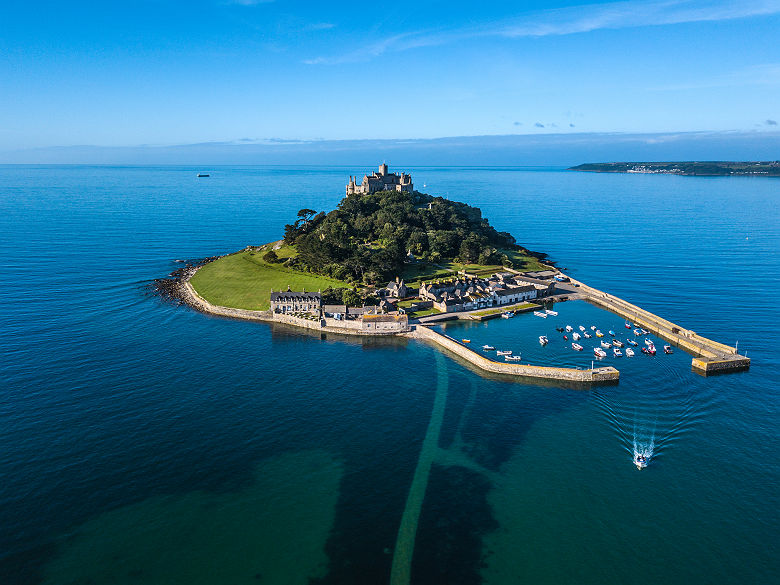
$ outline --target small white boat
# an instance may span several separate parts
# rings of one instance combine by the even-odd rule
[[[547,315],[557,316],[558,314],[558,312],[553,310],[547,309],[545,311]]]
[[[501,351],[503,350],[499,350],[496,352],[498,356],[507,356],[512,355],[512,351],[511,350]]]
[[[666,354],[672,354],[673,352],[673,350],[671,346],[669,345],[664,345],[663,347],[665,355]]]
[[[617,348],[613,348],[613,356],[616,357],[622,357],[623,355],[622,351],[621,350]]]
[[[585,332],[586,330],[587,329],[583,326],[581,325],[578,327],[581,332]]]
[[[520,354],[516,355],[505,356],[505,360],[508,361],[521,361],[522,358]]]
[[[578,333],[574,332],[572,335],[572,338],[574,341],[578,341],[581,337],[582,336]]]
[[[634,335],[636,336],[640,336],[642,333],[640,329],[637,328],[633,330]]]
[[[653,344],[652,340],[648,339],[650,338],[645,338],[644,343],[648,346],[652,346]]]
[[[573,349],[577,351],[581,351],[583,350],[583,346],[577,343],[571,343],[572,349]]]
[[[602,341],[600,342],[601,347],[605,349],[609,349],[611,347],[611,343]]]
[[[641,328],[640,331],[642,335],[648,335],[649,333],[648,331],[643,328]]]
[[[638,346],[638,344],[635,340],[631,339],[627,339],[627,343],[628,343],[633,346]]]
[[[593,325],[589,328],[593,331],[595,331],[597,329],[595,325]]]
[[[613,346],[620,348],[624,347],[624,343],[619,340],[616,339],[612,341]]]
[[[644,469],[647,465],[647,459],[643,454],[636,453],[633,458],[633,462],[639,470]]]
[[[495,347],[490,345],[483,345],[482,348],[482,350],[487,351],[491,351],[495,350]]]
[[[548,316],[546,312],[536,311],[534,311],[534,315],[538,317],[547,318],[547,316]]]
[[[592,335],[586,332],[582,334],[584,335],[583,336],[588,339],[589,339],[593,336]]]
[[[625,353],[627,357],[633,357],[635,354],[634,350],[631,348],[627,348],[625,351]]]
[[[516,314],[510,311],[506,311],[501,314],[501,317],[505,319],[509,319],[514,317],[515,315]]]
[[[538,337],[540,345],[544,346],[548,344],[549,342],[548,338],[545,336],[543,335]]]
[[[569,325],[566,325],[565,328],[566,331],[569,332],[573,331],[573,327]]]
[[[595,347],[594,350],[594,355],[599,358],[603,358],[607,355],[605,351],[599,347]]]

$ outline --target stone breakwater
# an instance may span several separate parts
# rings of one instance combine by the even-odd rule
[[[704,374],[719,373],[748,369],[750,365],[750,359],[737,353],[737,349],[699,335],[695,332],[682,327],[613,295],[589,286],[571,278],[572,283],[579,285],[579,290],[587,301],[602,307],[640,326],[661,338],[693,355],[692,364],[693,370]]]
[[[431,342],[457,355],[482,370],[493,373],[513,376],[530,380],[554,380],[578,383],[587,385],[605,383],[616,383],[619,379],[619,371],[612,366],[580,370],[581,369],[538,366],[523,364],[500,362],[489,359],[483,355],[474,351],[450,337],[423,326],[418,326],[408,335]]]

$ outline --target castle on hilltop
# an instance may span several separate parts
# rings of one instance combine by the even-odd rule
[[[404,174],[388,173],[388,168],[387,164],[381,164],[379,168],[378,172],[373,172],[370,176],[364,175],[361,185],[356,183],[356,177],[350,176],[350,180],[346,187],[346,195],[357,194],[368,194],[380,191],[388,191],[413,192],[413,184],[410,174]]]

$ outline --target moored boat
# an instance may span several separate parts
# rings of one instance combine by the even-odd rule
[[[581,351],[583,350],[583,346],[577,343],[571,343],[572,349],[573,349],[577,351]]]
[[[614,337],[616,335],[614,331],[612,330],[610,330],[608,331],[609,335]]]
[[[624,324],[626,329],[631,329],[631,325],[627,320]]]
[[[499,350],[496,352],[498,356],[507,356],[512,355],[512,351],[510,350]]]
[[[589,328],[593,331],[595,331],[597,329],[595,325],[593,325]]]
[[[464,343],[471,343],[471,340],[469,339],[463,338],[462,341]]]
[[[486,345],[488,344],[482,346],[482,350],[487,351],[491,351],[495,350],[495,347],[490,345]]]
[[[509,319],[514,317],[515,315],[516,314],[510,311],[506,311],[501,314],[501,317],[505,319]]]
[[[581,324],[578,328],[581,332],[585,332],[586,330],[587,329],[583,326]]]
[[[673,350],[671,346],[669,345],[663,345],[664,353],[668,354],[672,354],[673,352]]]
[[[627,348],[625,351],[625,353],[627,357],[633,357],[635,354],[634,350],[631,348]]]
[[[602,341],[601,342],[600,344],[602,348],[607,349],[611,347],[611,343]]]
[[[539,344],[543,346],[548,344],[549,342],[548,338],[546,336],[542,335],[543,336],[539,336]]]
[[[601,331],[597,329],[595,332],[595,335],[598,337],[604,337],[604,335]]]
[[[564,328],[562,327],[556,327],[556,331],[561,332],[565,331],[564,330]]]
[[[612,341],[613,346],[620,348],[624,347],[624,343],[619,340],[616,339]]]
[[[582,335],[586,338],[590,339],[592,336],[592,335],[586,332]]]
[[[569,332],[573,331],[573,327],[569,325],[566,325],[565,328],[566,331]]]
[[[633,346],[638,346],[638,344],[635,340],[631,339],[627,339],[627,343]]]
[[[516,355],[513,355],[505,356],[505,360],[508,361],[521,361],[522,358],[520,354]]]
[[[545,318],[548,316],[546,312],[536,311],[534,311],[534,315],[538,317]]]
[[[636,336],[640,336],[642,334],[640,329],[637,328],[633,330],[634,335]]]
[[[644,342],[646,346],[651,346],[653,345],[653,341],[648,338],[645,338]]]
[[[572,335],[572,339],[576,341],[578,341],[581,337],[581,335],[579,333],[575,332]]]
[[[595,346],[594,351],[594,355],[599,358],[603,358],[607,356],[606,352],[601,348]]]
[[[622,351],[621,350],[617,348],[613,348],[613,356],[616,357],[622,357],[623,355]]]
[[[547,309],[544,311],[549,315],[553,316],[557,316],[558,314],[558,312],[553,310]]]
[[[642,328],[641,327],[640,331],[642,335],[648,335],[649,333],[646,329]]]

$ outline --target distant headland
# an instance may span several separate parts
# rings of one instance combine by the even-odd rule
[[[780,161],[764,161],[742,162],[718,161],[685,161],[683,162],[628,162],[588,163],[569,168],[568,170],[595,172],[624,173],[669,174],[692,176],[765,176],[780,177]]]

